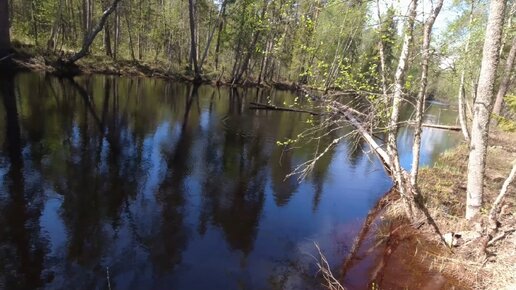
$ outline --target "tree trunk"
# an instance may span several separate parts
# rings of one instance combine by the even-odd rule
[[[120,36],[120,13],[118,8],[116,9],[115,10],[115,23],[114,42],[114,47],[113,56],[114,60],[117,60],[118,55],[118,51]]]
[[[466,102],[464,85],[465,77],[465,72],[463,71],[461,75],[461,77],[459,89],[458,102],[459,120],[461,128],[461,131],[465,140],[470,143],[470,135],[469,130],[467,125],[466,112]]]
[[[458,101],[459,121],[461,126],[461,130],[465,140],[470,143],[470,135],[467,124],[466,111],[465,83],[466,64],[464,64],[461,75],[459,88]],[[474,6],[473,2],[472,2],[470,11],[468,28],[471,30],[472,29]],[[471,39],[471,32],[470,30],[467,39],[464,53],[467,59],[468,58],[469,47]]]
[[[141,32],[139,27],[137,35],[137,42],[138,56],[138,60],[142,60],[143,53],[142,51],[142,47]]]
[[[216,70],[218,70],[219,64],[219,57],[221,41],[221,34],[224,26],[226,13],[226,5],[227,1],[224,1],[222,6],[221,9],[221,21],[219,22],[218,29],[216,45],[215,54],[215,66]]]
[[[125,15],[125,20],[127,28],[129,44],[131,56],[132,60],[134,61],[136,60],[135,55],[134,48],[131,31],[129,22],[128,17],[129,16]]]
[[[9,11],[8,0],[0,0],[0,58],[4,57],[10,53],[11,48],[9,28],[10,28],[9,17]]]
[[[71,23],[73,39],[78,39],[79,37],[78,33],[79,29],[77,27],[77,21],[71,21]],[[71,18],[72,19],[76,19],[76,16],[74,10],[74,6],[71,0],[70,0],[67,6],[68,6],[69,11]],[[81,36],[84,37],[84,36],[85,35]]]
[[[137,40],[138,56],[138,60],[140,60],[141,61],[143,56],[142,34],[142,30],[143,22],[142,24],[143,19],[142,14],[142,1],[139,1],[138,4],[139,4],[138,11],[138,16],[137,35]]]
[[[107,21],[104,27],[104,37],[103,41],[105,52],[107,56],[112,57],[113,53],[112,51],[111,40],[111,31],[110,26],[108,21]]]
[[[256,30],[254,32],[251,44],[247,47],[246,52],[242,60],[237,68],[232,75],[233,75],[232,80],[232,84],[240,83],[242,79],[242,76],[248,72],[249,64],[252,56],[255,51],[255,48],[261,34],[261,30]],[[262,10],[260,16],[260,21],[264,21],[268,5],[268,1],[264,0]],[[235,53],[240,54],[238,50]]]
[[[198,63],[197,46],[196,19],[196,12],[195,10],[196,0],[189,0],[189,13],[190,35],[190,54],[191,62],[193,66],[194,76],[194,81],[198,81],[201,80],[201,76],[199,67]]]
[[[58,38],[58,32],[62,22],[62,10],[63,2],[64,1],[60,0],[58,4],[58,9],[57,14],[52,25],[51,32],[49,38],[47,42],[47,50],[50,51],[54,51],[56,47],[56,43]]]
[[[219,36],[217,40],[217,49],[219,49],[220,41],[220,31],[222,28],[224,15],[225,13],[225,8],[227,1],[228,0],[224,0],[221,5],[221,9],[219,13],[217,18],[217,22],[214,26],[209,35],[207,41],[201,60],[199,66],[199,70],[203,71],[202,70],[202,68],[206,58],[216,29],[219,28]]]
[[[410,4],[406,29],[398,65],[396,70],[394,88],[394,92],[392,100],[392,107],[389,124],[387,150],[391,159],[392,169],[393,170],[392,175],[394,178],[401,195],[405,203],[405,210],[408,218],[413,219],[412,198],[411,193],[406,191],[405,184],[406,184],[400,163],[397,147],[397,136],[399,125],[398,126],[403,90],[403,84],[407,68],[407,64],[409,57],[409,52],[413,36],[413,30],[416,13],[417,4],[417,0],[412,0]]]
[[[112,57],[113,54],[111,44],[111,39],[109,26],[106,26],[104,30],[104,44],[105,52],[107,56]]]
[[[83,31],[84,39],[86,40],[88,37],[90,33],[91,27],[91,0],[84,0],[82,1],[83,9]]]
[[[511,74],[515,58],[516,58],[516,35],[513,39],[508,57],[507,58],[506,64],[502,81],[498,90],[495,103],[493,109],[493,114],[500,115],[504,98],[506,94],[510,84],[511,78]]]
[[[508,8],[508,19],[506,27],[505,27],[501,42],[501,44],[499,52],[500,57],[500,59],[502,55],[504,50],[507,38],[507,37],[511,35],[512,27],[512,19],[516,12],[516,2],[512,1],[509,1],[513,3],[510,7],[506,7],[507,10]]]
[[[413,147],[411,175],[411,184],[414,188],[417,183],[417,179],[419,171],[419,162],[421,142],[421,136],[422,130],[421,128],[423,115],[425,106],[427,87],[428,70],[430,54],[430,47],[432,28],[436,19],[439,14],[443,4],[443,0],[438,0],[429,17],[425,23],[424,26],[422,50],[422,71],[419,91],[418,94],[416,108],[416,123]]]
[[[499,61],[499,52],[504,21],[504,15],[506,3],[505,0],[491,0],[490,7],[490,11],[487,25],[484,45],[482,62],[476,99],[474,103],[470,150],[468,164],[467,191],[466,214],[466,219],[471,219],[479,212],[482,205],[484,180],[486,154],[490,120],[496,75],[497,66]]]
[[[508,191],[509,185],[514,181],[516,174],[516,159],[511,163],[513,164],[512,169],[509,175],[502,185],[502,188],[499,194],[495,200],[492,206],[489,216],[489,218],[492,224],[496,224],[498,220],[498,216],[500,212],[501,206],[502,203]]]
[[[386,79],[386,68],[385,55],[384,42],[381,34],[382,20],[380,10],[380,4],[379,0],[377,0],[377,11],[379,22],[379,26],[380,38],[378,42],[379,55],[380,57],[381,73],[380,71],[381,76],[382,94],[385,100],[389,99],[388,98],[387,86]]]
[[[33,34],[35,42],[35,46],[39,46],[39,39],[38,26],[38,22],[35,15],[35,2],[31,2],[31,18]]]
[[[72,64],[81,58],[85,56],[88,52],[90,47],[98,33],[102,30],[109,16],[116,8],[116,7],[121,0],[114,0],[110,7],[104,11],[102,16],[98,23],[91,33],[85,38],[84,42],[80,51],[75,54],[66,61],[67,64]]]
[[[258,84],[261,84],[262,80],[264,80],[265,79],[264,74],[266,74],[267,66],[268,66],[269,54],[270,54],[273,47],[273,45],[274,41],[272,40],[266,42],[266,48],[261,62],[260,69],[258,77]]]

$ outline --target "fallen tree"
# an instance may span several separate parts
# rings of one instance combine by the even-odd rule
[[[501,190],[499,194],[493,203],[489,215],[489,226],[488,237],[489,241],[486,243],[486,247],[491,245],[504,237],[509,233],[515,231],[516,229],[502,230],[499,234],[499,217],[501,210],[502,204],[508,192],[509,187],[514,181],[516,177],[516,158],[512,163],[512,168],[507,178],[504,182],[502,186]]]
[[[401,125],[400,120],[400,114],[404,92],[405,75],[407,71],[417,6],[417,0],[413,0],[410,4],[407,16],[407,23],[398,64],[395,74],[392,96],[357,93],[355,100],[369,100],[369,106],[361,106],[361,111],[355,110],[353,102],[343,103],[338,97],[330,95],[315,96],[308,91],[303,89],[304,94],[315,99],[321,112],[319,125],[298,136],[300,138],[310,138],[316,140],[346,126],[351,126],[355,129],[351,132],[358,134],[368,145],[381,162],[387,173],[391,176],[395,187],[402,199],[406,216],[414,224],[422,215],[444,243],[442,234],[426,208],[416,183],[412,182],[413,178],[409,172],[401,166],[397,143],[398,130]],[[304,178],[314,167],[316,162],[333,147],[349,134],[335,138],[326,148],[318,148],[313,158],[297,166],[289,176],[298,175],[299,178]],[[439,12],[443,1],[439,1],[436,7],[432,9],[432,14],[427,23],[427,44],[432,25]],[[423,81],[419,98],[423,104],[426,92]],[[420,131],[422,113],[416,115],[416,129]],[[421,146],[420,142],[414,142],[414,146]],[[417,153],[413,158],[419,158],[419,147]],[[385,139],[377,138],[384,135]],[[412,173],[417,175],[417,171]]]
[[[250,102],[250,106],[249,109],[254,110],[268,110],[287,111],[294,112],[307,113],[313,115],[319,115],[319,113],[312,111],[301,109],[282,107],[267,104],[252,102]]]
[[[436,124],[432,124],[424,123],[426,124],[422,124],[421,127],[425,127],[439,129],[455,131],[461,131],[461,127],[457,126],[442,125]]]
[[[114,0],[110,6],[104,11],[99,21],[93,30],[87,33],[83,41],[82,47],[80,51],[74,54],[69,58],[63,61],[67,65],[71,65],[88,54],[90,47],[95,39],[97,35],[103,28],[109,16],[114,12],[118,5],[121,0]]]

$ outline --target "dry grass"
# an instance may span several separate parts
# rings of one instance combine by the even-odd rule
[[[488,150],[484,199],[484,206],[481,217],[474,223],[468,222],[463,218],[465,211],[467,158],[468,149],[466,145],[461,145],[453,150],[442,155],[434,167],[422,169],[420,177],[420,188],[430,212],[443,233],[453,232],[464,234],[459,245],[450,252],[441,242],[439,247],[428,250],[423,247],[418,247],[419,254],[430,268],[460,280],[462,285],[476,289],[516,289],[516,232],[510,230],[516,229],[516,185],[510,188],[506,199],[503,203],[503,209],[499,219],[501,227],[499,232],[508,231],[503,237],[492,245],[485,248],[486,238],[480,236],[486,233],[485,226],[478,226],[486,220],[492,203],[498,194],[504,181],[511,169],[511,163],[516,157],[516,134],[494,131],[491,135],[490,145]],[[425,225],[420,228],[417,234],[428,242],[438,245],[439,241],[431,228]],[[401,202],[395,202],[388,209],[385,215],[388,220],[399,219],[403,214]]]

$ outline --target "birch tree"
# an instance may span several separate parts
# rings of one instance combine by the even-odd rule
[[[499,87],[496,97],[495,103],[493,109],[493,114],[500,115],[504,98],[509,88],[511,79],[511,75],[514,63],[516,56],[516,36],[512,39],[512,44],[507,58],[503,76],[502,81]]]
[[[460,80],[459,90],[458,95],[458,104],[459,120],[461,128],[461,131],[463,135],[465,140],[469,142],[470,140],[470,135],[469,130],[467,125],[466,112],[465,84],[466,64],[462,69]],[[467,57],[471,40],[472,30],[471,32],[474,16],[474,1],[472,1],[470,10],[468,27],[470,31],[469,31],[466,42],[465,46],[464,53]]]
[[[315,131],[335,130],[332,126],[342,126],[342,122],[352,125],[356,131],[368,144],[373,152],[379,159],[392,178],[398,191],[402,198],[406,216],[411,220],[415,218],[416,198],[419,194],[416,186],[412,186],[409,173],[401,167],[396,139],[399,127],[400,112],[403,101],[405,78],[408,68],[410,49],[412,43],[417,4],[417,0],[413,0],[409,6],[402,47],[399,57],[393,85],[394,89],[388,114],[388,128],[386,133],[384,129],[374,127],[377,119],[381,118],[374,104],[370,108],[363,109],[359,112],[348,105],[332,99],[330,95],[322,96],[321,101],[321,108],[328,113],[327,118],[317,130],[310,130],[301,136],[313,136]],[[307,171],[314,167],[314,163],[330,149],[326,148],[316,153],[313,159],[298,166],[292,174],[300,174],[300,176],[306,176]],[[375,139],[375,133],[384,132],[387,136],[386,148]],[[429,24],[434,21],[437,16],[441,2],[434,10],[433,20],[429,20]],[[436,230],[440,236],[439,230],[428,214],[423,211]],[[333,141],[329,146],[336,144],[346,136],[341,136]],[[381,102],[386,102],[382,94]],[[427,25],[430,29],[427,33],[431,32],[431,25]],[[423,208],[422,204],[416,207]]]
[[[189,0],[189,14],[190,36],[190,51],[191,65],[194,72],[194,80],[198,82],[201,78],[201,74],[199,65],[198,60],[198,53],[197,34],[196,11],[196,0]]]
[[[432,28],[435,21],[443,5],[443,0],[438,0],[435,6],[432,10],[424,25],[422,52],[422,58],[421,65],[422,69],[421,78],[416,107],[416,123],[413,147],[411,174],[411,185],[415,187],[416,186],[419,169],[419,162],[421,142],[421,137],[422,129],[421,129],[424,110],[426,98],[428,78],[428,70],[430,54],[430,47]]]
[[[403,40],[403,43],[395,75],[394,90],[388,130],[387,150],[390,160],[392,174],[398,187],[398,189],[405,203],[406,209],[405,207],[406,213],[409,218],[413,218],[412,198],[407,191],[405,178],[401,166],[397,146],[397,135],[399,128],[399,119],[402,101],[403,90],[403,86],[408,64],[410,48],[412,43],[414,23],[416,15],[417,0],[410,1],[406,30]]]
[[[466,217],[469,220],[478,214],[482,206],[483,199],[486,158],[489,129],[497,67],[499,60],[499,52],[504,21],[504,15],[506,4],[506,0],[491,0],[484,44],[482,61],[476,99],[474,103],[473,112],[473,120],[471,130],[471,139],[468,163],[467,188]]]

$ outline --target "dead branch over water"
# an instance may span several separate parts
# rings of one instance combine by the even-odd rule
[[[307,113],[313,115],[319,115],[319,113],[312,111],[300,109],[291,108],[275,106],[275,105],[266,104],[253,102],[250,102],[250,106],[249,109],[254,110],[267,110],[286,111],[303,113]]]

